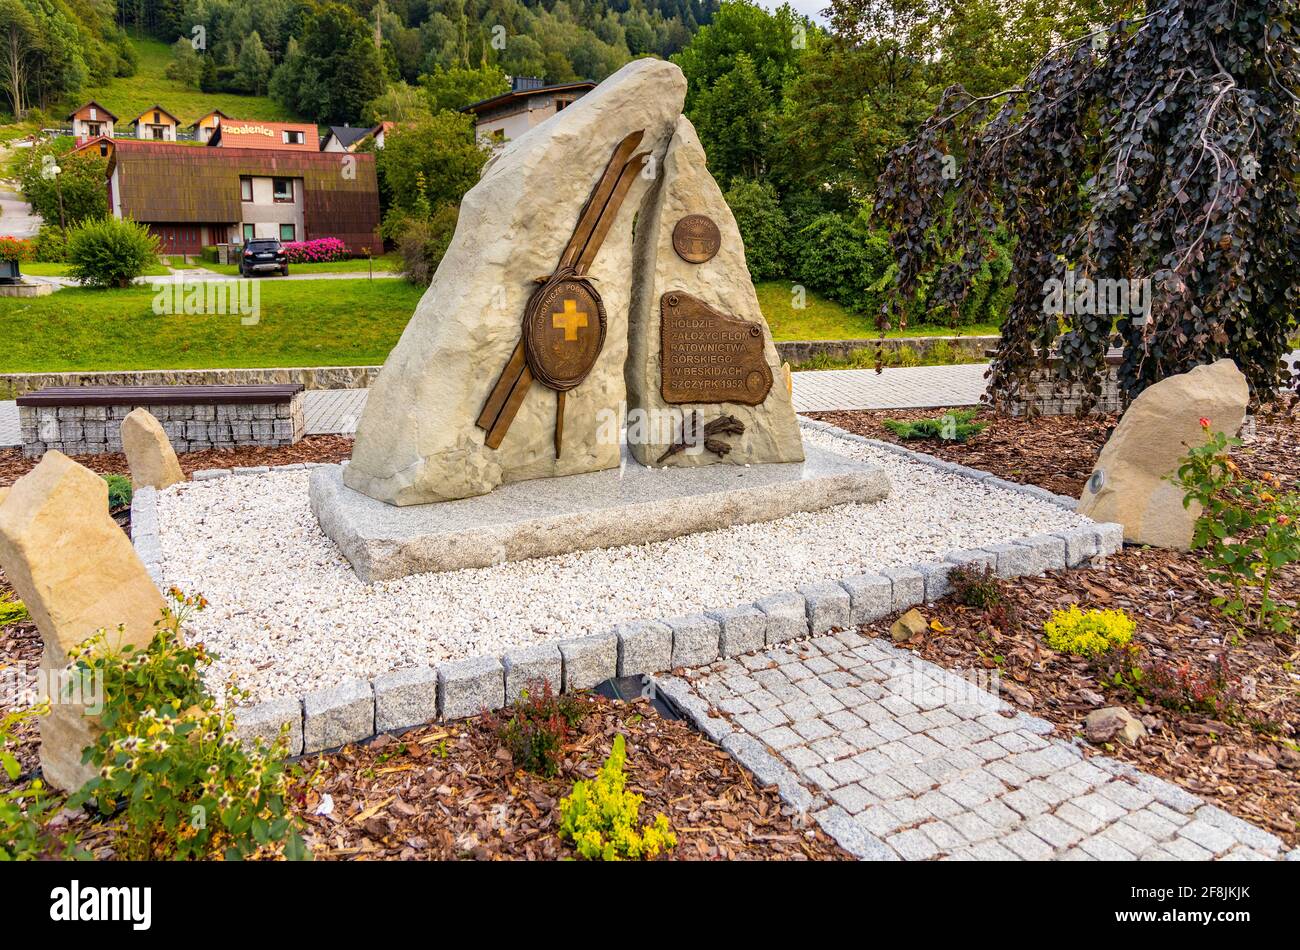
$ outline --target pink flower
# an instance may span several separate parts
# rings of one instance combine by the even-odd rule
[[[1200,426],[1207,431],[1211,425],[1211,420],[1207,417],[1200,417],[1199,422]]]

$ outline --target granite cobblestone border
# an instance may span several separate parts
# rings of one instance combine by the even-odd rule
[[[1123,545],[1120,525],[1095,524],[1059,533],[1026,538],[975,550],[950,552],[947,559],[809,585],[797,591],[775,592],[746,605],[693,614],[623,623],[604,633],[424,667],[407,668],[293,697],[279,697],[237,710],[241,735],[267,735],[271,725],[289,722],[297,751],[312,754],[427,721],[464,718],[511,703],[528,682],[544,676],[563,691],[586,689],[617,675],[650,675],[762,650],[782,642],[870,622],[947,594],[947,571],[974,558],[995,565],[1008,576],[1081,566],[1095,556],[1116,553]],[[900,446],[861,437],[827,424],[800,418],[802,427],[891,451],[917,463],[1017,491],[1073,509],[1073,500],[1005,482],[986,472],[954,465]],[[132,502],[132,536],[137,551],[157,583],[162,584],[162,553],[158,535],[157,492],[141,488]],[[200,470],[191,475],[193,481],[308,469],[324,463],[297,463],[286,466]],[[738,739],[732,743],[740,753],[769,773],[774,768]],[[674,704],[690,700],[673,690],[672,680],[658,680]],[[729,733],[702,720],[701,728],[717,742]],[[790,786],[789,795],[799,797],[791,778],[780,773],[775,784]]]

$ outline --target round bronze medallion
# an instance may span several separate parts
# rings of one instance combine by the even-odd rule
[[[692,214],[683,217],[677,223],[673,232],[673,246],[679,257],[688,262],[698,264],[705,263],[714,257],[720,248],[721,240],[720,232],[715,222],[709,217],[699,214]]]
[[[523,327],[526,359],[533,376],[551,389],[565,391],[576,387],[590,372],[603,346],[607,324],[603,302],[593,286],[585,279],[570,277],[554,277],[535,292],[526,309]]]

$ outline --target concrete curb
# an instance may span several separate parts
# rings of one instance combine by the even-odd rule
[[[414,710],[435,711],[429,721],[461,718],[505,706],[534,675],[545,675],[562,691],[586,689],[625,671],[648,675],[661,674],[684,664],[699,665],[742,652],[755,652],[783,642],[867,622],[947,595],[947,572],[965,559],[995,564],[1000,571],[1031,573],[1080,566],[1098,554],[1113,554],[1123,546],[1120,525],[1094,524],[1066,532],[1021,539],[983,549],[950,552],[945,561],[882,569],[879,574],[853,576],[763,596],[750,605],[683,616],[652,618],[621,624],[606,633],[508,651],[500,656],[480,656],[413,670],[406,668],[293,697],[280,697],[240,709],[241,735],[261,734],[252,724],[283,721],[295,702],[302,713],[293,735],[301,735],[307,754],[374,737],[380,726],[410,719]],[[159,544],[156,491],[143,488],[132,502],[133,542],[152,577],[162,585],[162,552]],[[984,482],[996,479],[989,473],[954,465],[906,448],[853,435],[829,424],[799,419],[804,427],[890,451],[923,465]],[[660,680],[657,687],[687,716],[716,741],[729,734],[708,721],[708,711],[683,707],[672,695],[672,679]],[[305,463],[261,469],[218,469],[195,472],[192,481],[306,469],[325,463]],[[775,784],[786,787],[792,805],[808,792],[781,774]],[[1021,492],[1069,508],[1060,498],[1037,489]],[[1026,488],[997,479],[991,486],[1016,491]],[[764,759],[764,774],[774,774]],[[677,697],[690,706],[680,689]]]

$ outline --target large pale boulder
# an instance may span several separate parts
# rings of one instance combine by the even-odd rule
[[[707,167],[705,154],[691,121],[681,115],[663,161],[659,182],[645,197],[637,217],[633,295],[630,316],[629,358],[626,365],[629,447],[637,461],[652,466],[663,456],[665,465],[684,466],[727,462],[737,464],[802,461],[804,456],[790,391],[746,265],[743,243],[732,212]],[[664,295],[677,292],[695,297],[719,313],[751,323],[750,329],[761,328],[762,358],[769,372],[765,381],[753,374],[755,384],[771,386],[762,402],[752,406],[741,402],[667,403],[662,387],[661,302]],[[689,437],[693,411],[702,425],[725,413],[744,424],[744,433],[723,436],[731,451],[724,455],[702,450],[702,445],[664,457],[669,444],[681,441],[681,420],[685,418]],[[703,215],[714,221],[720,237],[716,254],[704,263],[691,263],[674,250],[674,229],[687,215]],[[722,371],[741,374],[737,382],[743,384],[744,365],[737,359]],[[676,426],[662,422],[677,416]]]
[[[573,104],[507,145],[487,166],[479,183],[464,198],[455,235],[428,289],[370,391],[345,477],[346,486],[388,503],[407,506],[483,494],[504,482],[601,470],[619,466],[618,424],[625,395],[623,368],[627,353],[627,319],[632,277],[632,225],[635,212],[662,159],[684,101],[686,82],[678,66],[645,58],[630,63]],[[538,277],[553,274],[588,197],[618,143],[635,130],[646,131],[638,150],[651,152],[653,161],[631,187],[589,273],[604,302],[609,322],[603,350],[587,379],[567,394],[563,453],[557,460],[554,448],[556,394],[535,382],[499,449],[490,449],[475,422],[488,395],[520,339],[523,312]]]
[[[1212,430],[1235,435],[1243,423],[1249,395],[1247,380],[1230,359],[1224,359],[1160,381],[1142,392],[1128,408],[1103,449],[1081,496],[1078,512],[1097,521],[1123,524],[1125,541],[1184,551],[1190,548],[1199,506],[1183,507],[1184,490],[1170,481],[1188,448],[1202,443],[1204,438],[1199,419],[1208,418]]]
[[[133,490],[148,486],[159,490],[185,480],[175,452],[163,428],[156,418],[144,408],[136,408],[127,415],[121,426],[121,439],[131,475]]]
[[[67,665],[69,651],[101,629],[107,630],[110,646],[144,646],[151,640],[165,604],[126,536],[109,515],[105,480],[57,451],[49,451],[38,465],[0,497],[0,565],[39,629],[44,647],[40,668],[46,687],[56,683],[57,672]],[[56,787],[74,791],[93,775],[80,761],[82,750],[94,740],[96,725],[84,705],[51,694],[52,712],[41,719],[41,763],[45,778]]]

